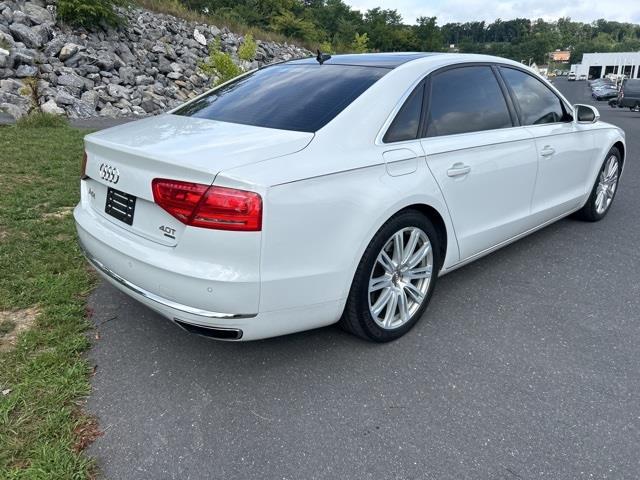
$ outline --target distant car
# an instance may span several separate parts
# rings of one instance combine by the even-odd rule
[[[594,93],[603,92],[609,90],[613,90],[618,91],[618,89],[615,85],[609,84],[602,84],[604,85],[595,86],[591,88],[593,94]]]
[[[592,92],[592,97],[598,101],[610,99],[618,97],[618,90],[614,87],[604,87],[606,88],[597,89]]]
[[[592,90],[606,88],[616,88],[616,87],[615,83],[607,81],[603,82],[593,83],[590,86]]]
[[[85,159],[81,177],[81,200],[74,212],[79,240],[91,264],[116,287],[191,332],[222,340],[253,340],[315,328],[340,321],[345,329],[372,341],[389,341],[404,335],[423,316],[439,277],[572,213],[592,222],[603,218],[612,206],[625,160],[624,131],[599,120],[598,110],[588,105],[573,105],[535,72],[517,62],[492,56],[438,53],[382,53],[300,59],[253,70],[165,114],[93,133],[85,137]],[[461,288],[452,302],[473,302]]]
[[[640,109],[640,79],[631,79],[625,81],[622,85],[618,99],[618,105],[622,108],[624,107],[633,110]]]
[[[572,72],[570,72],[567,77],[567,80],[570,81],[575,81],[576,79],[576,74]]]
[[[607,78],[596,78],[598,79],[591,80],[590,79],[589,84],[591,87],[605,85],[613,85],[616,83],[615,82]]]
[[[578,76],[577,80],[581,81],[586,80],[587,80],[587,76],[586,74],[582,74]]]

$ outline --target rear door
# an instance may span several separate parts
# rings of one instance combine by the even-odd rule
[[[488,249],[530,228],[530,206],[537,173],[537,157],[533,137],[527,129],[516,126],[517,121],[510,98],[490,65],[470,65],[446,69],[433,74],[428,85],[426,136],[422,141],[428,164],[442,191],[450,213],[458,241],[462,260]]]
[[[555,93],[540,80],[528,72],[510,67],[500,67],[500,72],[513,98],[521,124],[527,128],[535,138],[538,160],[538,176],[532,202],[532,213],[538,224],[553,219],[577,207],[584,197],[593,160],[596,153],[591,126],[574,123],[566,105]]]

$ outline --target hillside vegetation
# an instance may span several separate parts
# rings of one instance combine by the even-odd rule
[[[223,20],[302,40],[307,43],[318,44],[328,51],[357,51],[362,49],[362,35],[366,35],[366,49],[376,51],[441,51],[454,44],[463,52],[495,54],[520,61],[531,59],[539,63],[546,63],[546,54],[555,49],[573,48],[573,58],[580,58],[583,52],[596,51],[634,51],[640,49],[640,25],[601,20],[590,23],[575,22],[566,17],[553,22],[536,19],[520,18],[508,21],[453,23],[438,25],[437,17],[422,17],[415,19],[405,19],[394,9],[375,8],[363,12],[355,10],[341,0],[180,0],[180,4],[193,11],[211,15]],[[172,0],[154,0],[157,5]]]
[[[364,11],[356,10],[341,0],[58,0],[58,10],[69,23],[99,23],[95,15],[101,15],[106,23],[118,23],[111,7],[135,3],[142,7],[195,21],[227,26],[231,30],[242,34],[250,32],[260,39],[281,41],[287,39],[308,48],[318,47],[327,52],[398,51],[443,51],[454,45],[460,52],[493,54],[521,61],[546,63],[548,52],[558,49],[572,49],[574,59],[580,59],[583,52],[632,51],[640,50],[640,25],[599,19],[591,23],[577,22],[567,17],[551,22],[540,19],[518,18],[506,21],[498,19],[490,23],[482,21],[438,24],[438,18],[422,16],[416,19],[403,19],[397,10],[378,7]]]

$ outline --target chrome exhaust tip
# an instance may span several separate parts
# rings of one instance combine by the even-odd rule
[[[174,322],[183,329],[188,332],[209,338],[220,340],[239,340],[242,338],[243,334],[242,330],[233,328],[212,327],[193,324],[182,321],[174,317]]]

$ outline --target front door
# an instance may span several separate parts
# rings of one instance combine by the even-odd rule
[[[532,203],[532,214],[538,223],[544,223],[579,207],[585,195],[595,147],[590,127],[574,123],[566,105],[553,91],[540,80],[529,73],[515,68],[500,67],[501,74],[506,84],[511,91],[519,114],[521,124],[525,126],[535,138],[539,164],[537,181]]]

